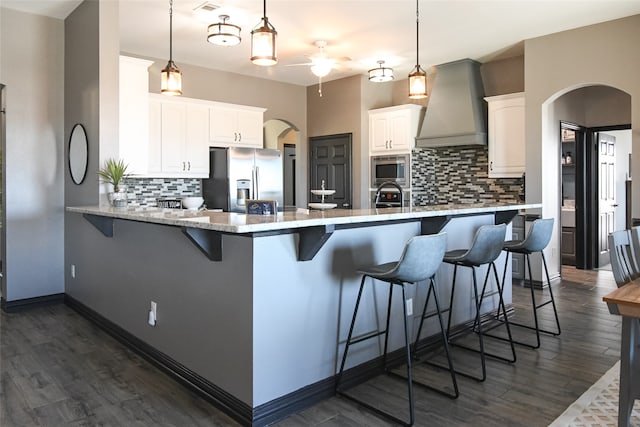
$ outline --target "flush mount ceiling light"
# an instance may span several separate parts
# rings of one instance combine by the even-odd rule
[[[390,68],[382,66],[385,62],[384,60],[380,60],[376,62],[380,65],[379,66],[368,71],[369,81],[376,82],[385,82],[390,81],[394,79],[393,72],[394,71]]]
[[[419,13],[418,0],[416,0],[416,66],[409,75],[409,98],[414,99],[427,98],[427,73],[423,70],[419,64]]]
[[[172,58],[172,11],[173,0],[170,0],[169,14],[170,18],[169,51],[170,51],[169,60],[165,68],[161,72],[161,93],[167,95],[175,96],[178,95],[182,95],[181,84],[182,80],[181,72],[173,61]]]
[[[229,15],[219,15],[221,22],[215,23],[208,26],[208,32],[207,41],[213,44],[223,46],[234,46],[240,43],[241,39],[240,35],[241,27],[225,22],[229,19]]]
[[[252,40],[251,47],[251,60],[254,64],[262,66],[270,66],[277,63],[276,46],[277,31],[275,29],[270,23],[266,15],[266,0],[263,0],[263,16],[259,24],[252,30],[251,35]]]

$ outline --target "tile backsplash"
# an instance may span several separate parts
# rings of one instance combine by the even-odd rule
[[[524,178],[488,178],[488,150],[486,146],[464,146],[428,148],[417,147],[412,150],[412,201],[414,206],[453,203],[473,203],[479,201],[519,202],[524,194]]]
[[[126,181],[128,197],[130,206],[157,206],[157,199],[163,197],[176,197],[201,196],[201,180],[196,178],[128,178]]]

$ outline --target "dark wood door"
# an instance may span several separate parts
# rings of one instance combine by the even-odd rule
[[[342,208],[352,208],[352,133],[344,134],[314,137],[310,137],[310,170],[309,189],[321,189],[322,181],[325,180],[325,189],[336,189],[334,196],[325,197],[325,202],[335,203]],[[309,201],[314,202],[321,202],[321,197],[309,194]]]

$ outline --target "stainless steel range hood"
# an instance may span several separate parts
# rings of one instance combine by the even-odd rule
[[[436,67],[437,71],[421,130],[416,140],[416,145],[420,147],[429,147],[480,144],[487,144],[487,138],[486,126],[487,120],[487,111],[479,63],[469,59],[465,59],[441,65]]]

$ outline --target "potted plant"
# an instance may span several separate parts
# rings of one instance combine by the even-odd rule
[[[122,187],[121,186],[128,175],[127,172],[128,165],[122,160],[117,160],[109,157],[105,162],[103,167],[97,171],[99,176],[104,182],[112,184],[113,188],[113,192],[109,193],[108,196],[110,203],[115,207],[121,207],[126,206],[127,201],[126,198],[126,188]]]

